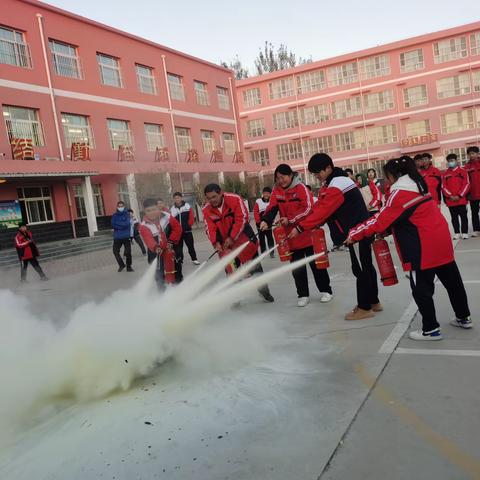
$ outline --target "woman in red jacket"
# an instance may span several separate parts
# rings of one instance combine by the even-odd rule
[[[260,229],[264,231],[271,227],[278,212],[280,216],[279,223],[284,226],[288,235],[298,224],[302,220],[309,215],[313,207],[313,195],[299,179],[297,172],[293,172],[290,166],[286,164],[279,164],[274,173],[275,186],[271,195],[269,204],[262,218]],[[291,262],[313,255],[311,232],[304,232],[288,242],[292,253]],[[321,302],[326,303],[332,299],[332,292],[329,275],[327,269],[317,269],[313,260],[310,265],[317,287],[321,294]],[[298,307],[305,307],[309,302],[309,291],[306,265],[292,272],[297,290],[298,300]]]
[[[391,231],[394,236],[398,252],[403,264],[404,270],[411,271],[410,280],[413,297],[422,316],[422,330],[409,332],[409,337],[414,340],[441,340],[442,336],[436,317],[433,299],[435,275],[437,276],[446,289],[456,317],[451,321],[452,325],[467,329],[472,328],[467,298],[463,282],[454,257],[453,247],[447,222],[436,205],[436,201],[432,197],[424,180],[416,169],[414,161],[406,156],[390,160],[384,167],[385,177],[391,184],[391,195],[378,215],[351,229],[346,243],[352,244],[365,238]]]
[[[461,230],[463,239],[469,239],[468,230],[467,201],[467,194],[470,188],[469,176],[465,169],[459,166],[457,156],[454,152],[446,156],[448,168],[442,175],[442,190],[445,202],[449,209],[454,230],[454,239],[460,239],[460,230],[459,217],[461,221]]]
[[[28,229],[26,223],[20,223],[15,239],[15,245],[21,265],[21,281],[25,283],[28,264],[30,263],[43,281],[48,280],[39,263],[37,257],[40,255],[37,247],[32,237],[32,233]]]

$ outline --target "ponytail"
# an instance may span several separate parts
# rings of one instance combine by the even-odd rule
[[[426,195],[428,192],[428,188],[424,179],[417,170],[414,160],[408,156],[403,156],[398,158],[392,159],[385,164],[383,168],[385,175],[390,175],[396,180],[402,176],[407,175],[416,183],[421,195]]]

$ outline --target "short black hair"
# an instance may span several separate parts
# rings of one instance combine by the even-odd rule
[[[457,160],[458,158],[458,157],[455,153],[451,153],[447,155],[446,158],[447,161],[452,160]]]
[[[212,192],[219,193],[221,192],[221,188],[218,184],[214,183],[209,183],[211,184],[207,184],[204,189],[204,194],[210,193]]]
[[[22,221],[22,223],[21,221],[18,225],[18,228],[23,227],[23,226],[28,227],[28,224],[27,223]]]
[[[121,205],[119,204],[125,205],[125,202],[121,200],[120,199],[117,203],[117,206]]]
[[[349,174],[349,173],[353,175],[354,172],[353,171],[351,168],[348,168],[344,169],[344,172],[348,174]]]
[[[314,173],[314,174],[326,169],[329,166],[334,168],[333,161],[331,157],[325,153],[315,153],[310,159],[308,164],[308,168],[309,172]]]
[[[426,152],[421,155],[425,158],[432,159],[432,155],[430,153]]]
[[[143,207],[146,208],[157,205],[158,200],[160,200],[162,199],[146,198],[143,203]]]
[[[312,191],[312,187],[310,185],[306,184],[305,187],[310,191]]]
[[[128,211],[130,213],[134,213],[133,209],[129,208]]]
[[[272,189],[269,187],[264,187],[263,189],[263,193],[264,192],[272,193]]]
[[[156,202],[164,202],[163,198],[158,198],[157,197]]]
[[[173,196],[174,197],[178,196],[183,197],[183,194],[180,192],[178,191],[174,193]]]
[[[414,161],[421,160],[423,160],[424,156],[424,154],[416,154],[413,158]]]
[[[480,151],[478,146],[471,146],[467,148],[466,152],[467,154],[472,153],[477,153],[477,155]]]

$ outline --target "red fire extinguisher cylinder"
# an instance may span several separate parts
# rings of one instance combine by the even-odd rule
[[[384,239],[378,239],[373,242],[372,246],[380,274],[381,280],[384,286],[391,286],[397,284],[398,280],[396,272],[388,244]]]
[[[176,273],[175,260],[175,254],[172,248],[170,246],[165,249],[163,253],[164,273],[165,282],[168,284],[174,284],[176,279],[175,275]]]
[[[290,249],[285,228],[282,226],[278,226],[273,229],[273,234],[275,241],[277,245],[278,254],[281,262],[286,262],[290,261],[290,256],[291,258],[292,253]]]
[[[329,268],[329,264],[328,251],[325,234],[324,230],[321,227],[317,229],[313,230],[311,235],[314,253],[317,254],[322,254],[315,259],[315,264],[317,269],[325,269]]]
[[[231,262],[226,265],[225,269],[226,275],[230,275],[235,272],[237,268],[236,265],[235,260],[234,258]],[[219,254],[220,258],[221,258],[231,253],[232,249],[223,249]]]

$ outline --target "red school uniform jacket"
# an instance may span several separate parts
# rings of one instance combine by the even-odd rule
[[[178,244],[182,235],[182,229],[179,222],[170,214],[163,211],[158,221],[154,222],[151,221],[145,217],[141,224],[139,226],[139,232],[149,251],[154,253],[157,246],[163,249],[167,248],[167,243],[170,242],[174,244]]]
[[[445,204],[449,207],[464,205],[467,205],[467,194],[470,188],[469,174],[461,166],[457,166],[454,168],[448,168],[442,175],[442,191],[444,195]],[[451,195],[461,197],[456,202],[450,199]]]
[[[257,226],[261,221],[261,219],[265,212],[270,202],[266,202],[262,197],[258,199],[257,199],[254,206],[253,212],[254,216],[254,220]]]
[[[469,176],[470,184],[470,190],[468,196],[469,200],[480,200],[480,158],[472,162],[471,160],[465,164],[464,168],[467,172]]]
[[[426,169],[420,169],[419,172],[424,178],[428,188],[429,192],[438,206],[441,202],[441,181],[442,175],[439,169],[433,166],[431,166]]]
[[[397,180],[391,187],[391,193],[385,205],[377,215],[351,229],[349,235],[353,240],[357,241],[391,229],[395,239],[397,250],[405,271],[414,270],[424,270],[447,264],[454,260],[453,246],[447,222],[430,194],[421,195],[416,184],[407,174]]]
[[[33,259],[40,255],[35,243],[32,238],[32,233],[28,230],[24,233],[19,230],[15,237],[15,246],[20,260],[25,261]]]

